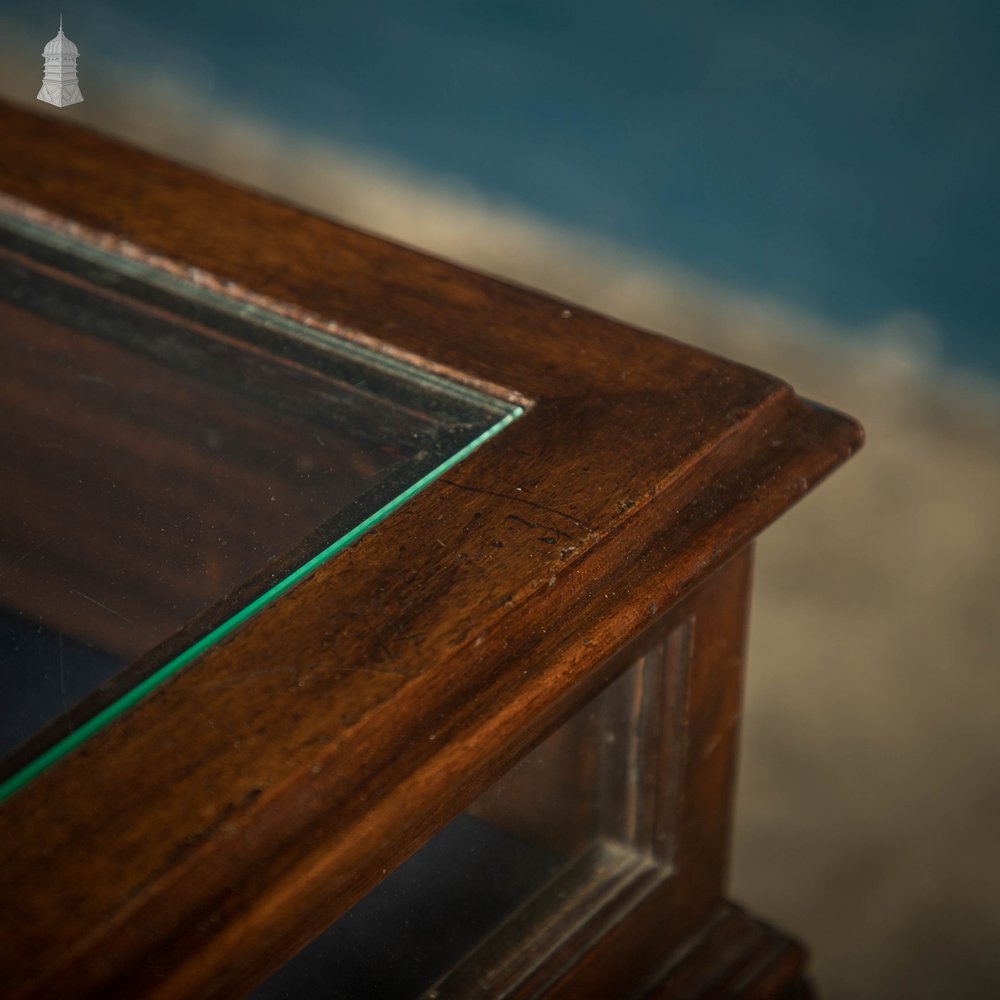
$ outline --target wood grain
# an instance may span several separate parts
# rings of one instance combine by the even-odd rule
[[[0,165],[1,206],[275,310],[530,404],[527,415],[15,797],[0,810],[0,992],[14,997],[237,997],[315,935],[607,681],[621,655],[860,444],[860,429],[838,414],[804,404],[781,381],[350,229],[70,126],[3,107],[0,124],[8,154]],[[722,887],[737,704],[739,652],[731,645],[745,606],[746,561],[724,578],[745,591],[710,602],[729,623],[707,644],[691,696],[690,723],[708,771],[685,801],[684,896],[674,900],[669,927],[684,928],[703,918]],[[649,942],[629,954],[649,960]]]
[[[672,956],[658,983],[643,994],[642,1000],[705,1000],[719,998],[730,1000],[812,1000],[814,994],[802,974],[806,955],[799,944],[771,928],[754,920],[737,907],[728,904],[718,908],[701,929]]]

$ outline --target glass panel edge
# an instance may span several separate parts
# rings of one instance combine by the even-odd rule
[[[181,298],[204,301],[209,307],[297,338],[420,383],[441,394],[476,406],[498,418],[476,437],[353,527],[187,648],[7,778],[0,780],[0,804],[213,646],[214,645],[394,511],[433,481],[525,413],[525,408],[512,399],[491,394],[486,388],[474,387],[338,335],[336,331],[315,328],[250,300],[233,298],[198,281],[128,256],[124,244],[120,253],[105,248],[80,235],[55,229],[50,219],[35,219],[9,210],[9,201],[0,197],[0,227],[64,253],[76,254],[108,269],[145,282]]]
[[[361,522],[304,563],[251,602],[139,683],[0,783],[0,804],[111,722],[121,716],[161,684],[172,677],[220,640],[233,632],[278,597],[282,595],[395,511],[437,478],[449,470],[525,413],[523,406],[508,404],[508,412],[478,436]]]

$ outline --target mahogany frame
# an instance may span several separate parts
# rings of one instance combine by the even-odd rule
[[[0,990],[5,996],[238,997],[287,959],[458,812],[613,676],[685,616],[694,621],[686,708],[687,756],[675,871],[593,941],[573,944],[545,983],[522,977],[503,995],[609,996],[654,983],[670,952],[686,941],[688,977],[711,940],[758,933],[722,903],[752,538],[860,445],[862,431],[848,417],[802,402],[787,385],[767,375],[366,234],[77,127],[1,105],[0,208],[522,404],[526,414],[324,566],[0,806]],[[783,944],[780,953],[794,976],[802,954]]]

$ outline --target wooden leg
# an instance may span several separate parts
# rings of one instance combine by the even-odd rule
[[[806,955],[802,947],[776,930],[754,919],[732,903],[724,903],[701,931],[677,950],[656,984],[643,994],[642,1000],[768,1000],[809,1000],[816,997],[803,973]]]

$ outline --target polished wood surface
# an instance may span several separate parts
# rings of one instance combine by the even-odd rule
[[[724,904],[716,909],[695,936],[685,942],[670,957],[655,986],[642,994],[641,1000],[687,1000],[691,998],[726,998],[730,1000],[813,1000],[814,993],[802,973],[806,956],[800,945],[730,904]]]
[[[692,928],[718,900],[724,870],[748,561],[739,556],[754,536],[858,447],[861,431],[850,419],[801,402],[788,386],[766,375],[349,229],[71,126],[4,106],[0,122],[7,154],[0,165],[0,207],[223,291],[525,403],[527,414],[349,548],[0,808],[0,991],[9,996],[224,997],[240,995],[315,935],[615,674],[688,595],[719,628],[697,634],[689,719],[699,774],[684,803],[683,884],[672,904],[655,894],[635,918],[642,927],[664,918],[663,935]],[[625,930],[595,948],[579,974],[601,982],[625,961],[645,962],[663,941],[627,941]],[[570,975],[561,996],[581,987]]]

